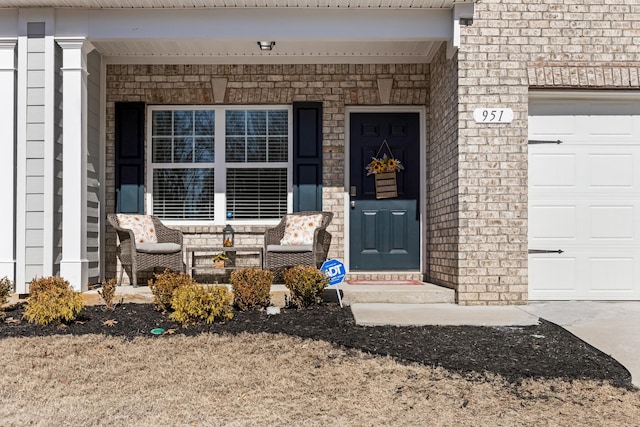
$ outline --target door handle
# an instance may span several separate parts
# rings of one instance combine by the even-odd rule
[[[355,201],[352,200],[350,203],[351,208],[354,209],[356,204]]]
[[[556,250],[551,250],[533,249],[529,249],[528,252],[530,254],[546,254],[555,253],[560,254],[564,253],[564,251],[560,249]]]

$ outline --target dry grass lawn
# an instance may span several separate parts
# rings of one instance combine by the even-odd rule
[[[236,426],[253,425],[348,426],[548,426],[631,426],[640,424],[640,393],[593,382],[532,381],[518,386],[509,385],[499,378],[464,378],[441,369],[415,365],[407,366],[390,359],[335,348],[329,344],[282,335],[244,334],[236,336],[202,335],[191,337],[175,335],[127,340],[94,335],[2,339],[0,357],[0,425],[85,426],[92,425],[125,426]]]

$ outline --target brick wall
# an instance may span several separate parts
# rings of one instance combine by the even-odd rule
[[[462,29],[462,46],[458,54],[459,66],[459,231],[460,235],[458,281],[458,296],[460,304],[494,304],[525,303],[527,299],[527,119],[529,88],[630,89],[639,88],[640,4],[635,0],[597,1],[569,0],[485,0],[477,4],[473,25]],[[476,107],[512,107],[515,116],[512,124],[481,125],[473,122],[472,113]]]
[[[108,65],[106,70],[107,88],[107,129],[106,210],[111,213],[115,210],[114,177],[114,104],[120,101],[141,101],[151,104],[213,104],[212,78],[228,78],[225,104],[290,104],[297,101],[323,101],[323,209],[335,213],[329,229],[333,236],[330,256],[344,258],[344,165],[345,105],[380,105],[377,84],[378,79],[393,78],[394,82],[390,101],[390,105],[427,105],[429,89],[429,65],[408,64],[403,65]],[[187,244],[219,244],[222,227],[183,227]],[[236,227],[239,244],[251,245],[261,240],[265,226]],[[115,247],[116,241],[115,233],[107,230],[107,245],[106,276],[113,277],[116,273]]]
[[[458,175],[458,84],[457,59],[447,60],[445,45],[431,64],[430,123],[426,164],[428,176],[427,201],[427,280],[433,283],[455,288],[458,284],[458,222],[459,200]]]
[[[426,247],[424,263],[427,280],[456,288],[459,304],[519,304],[527,302],[527,127],[528,93],[530,89],[640,89],[640,4],[635,0],[613,0],[609,2],[586,2],[582,0],[485,0],[475,4],[474,24],[462,28],[462,46],[453,60],[447,60],[444,48],[430,65],[108,65],[107,74],[107,211],[114,210],[113,175],[113,125],[114,101],[142,101],[152,104],[212,104],[212,78],[228,78],[225,104],[291,103],[295,101],[323,101],[324,168],[323,181],[324,208],[335,214],[330,230],[334,237],[331,256],[344,257],[344,166],[345,105],[380,105],[376,79],[394,78],[390,104],[427,106],[427,188],[425,236]],[[516,115],[510,124],[476,124],[471,115],[477,107],[511,107]],[[188,240],[195,242],[219,241],[217,227],[186,228]],[[249,243],[260,239],[261,227],[246,227],[239,237]],[[107,276],[115,274],[115,257],[111,251],[107,259]],[[108,234],[107,248],[113,252],[116,236]]]

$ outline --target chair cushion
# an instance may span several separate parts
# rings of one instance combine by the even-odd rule
[[[312,245],[313,243],[315,229],[321,226],[322,222],[322,214],[313,214],[311,215],[287,215],[285,218],[285,228],[283,237],[281,240],[281,245]]]
[[[267,245],[267,252],[285,252],[289,253],[302,252],[311,252],[313,249],[313,245]]]
[[[145,253],[156,254],[169,254],[176,253],[181,251],[181,246],[176,243],[136,243],[136,247],[137,251]]]
[[[151,216],[146,215],[117,214],[118,223],[121,228],[128,229],[133,231],[136,243],[156,243],[158,242],[153,222]]]

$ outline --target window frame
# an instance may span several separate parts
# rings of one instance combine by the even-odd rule
[[[228,169],[249,169],[268,168],[281,169],[286,168],[287,172],[287,213],[292,212],[293,202],[293,105],[262,105],[258,104],[244,105],[175,105],[148,105],[146,114],[145,161],[145,211],[153,215],[153,170],[158,169],[191,168],[214,168],[214,216],[212,220],[172,219],[163,219],[163,223],[170,225],[220,225],[231,224],[244,225],[277,224],[281,218],[267,219],[226,219],[226,177]],[[152,117],[154,111],[175,111],[178,110],[190,111],[197,110],[214,110],[214,151],[215,159],[213,163],[154,163],[152,158],[153,148],[153,122]],[[226,162],[226,112],[231,110],[261,111],[268,110],[286,110],[288,123],[287,138],[287,162]]]

